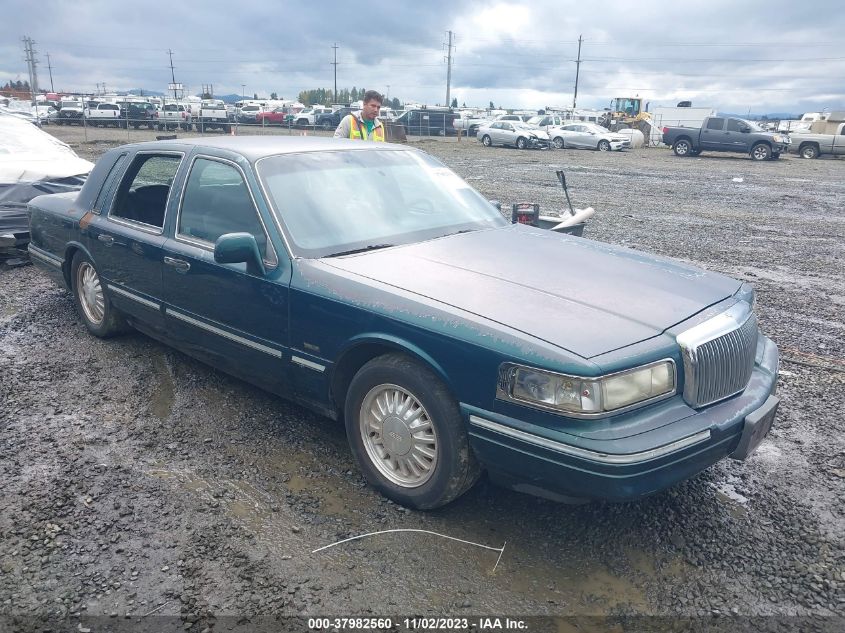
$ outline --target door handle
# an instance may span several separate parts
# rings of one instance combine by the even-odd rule
[[[165,264],[170,266],[176,269],[176,271],[183,274],[188,272],[190,268],[190,264],[186,261],[166,256],[165,255],[164,260],[163,260]]]
[[[102,242],[107,246],[111,246],[114,242],[114,238],[110,235],[102,233],[98,235],[97,239]]]

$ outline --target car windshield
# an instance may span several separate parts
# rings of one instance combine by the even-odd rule
[[[537,126],[529,124],[530,123],[512,121],[514,122],[511,122],[515,129],[521,129],[536,130]]]
[[[261,159],[256,168],[295,254],[303,257],[316,258],[387,246],[419,242],[454,233],[502,226],[508,223],[492,205],[454,173],[433,158],[415,150],[352,150],[280,155]]]

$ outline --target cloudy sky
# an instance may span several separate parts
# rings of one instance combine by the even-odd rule
[[[446,33],[451,30],[454,38],[451,96],[470,106],[485,106],[491,101],[506,109],[572,105],[579,35],[583,37],[577,105],[603,109],[613,96],[640,96],[653,105],[673,105],[681,99],[727,112],[800,112],[845,109],[845,14],[842,0],[803,2],[776,0],[585,1],[535,0],[341,2],[333,0],[138,2],[90,0],[60,1],[2,0],[0,7],[0,82],[28,78],[21,37],[28,36],[36,42],[40,86],[49,88],[48,52],[55,90],[86,92],[140,88],[164,91],[171,80],[168,51],[172,51],[176,78],[193,94],[212,83],[215,94],[244,93],[295,98],[300,90],[333,86],[333,45],[337,44],[337,87],[371,87],[398,99],[435,104],[446,101]]]

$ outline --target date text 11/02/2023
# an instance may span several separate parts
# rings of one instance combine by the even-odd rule
[[[331,629],[345,631],[364,630],[391,630],[397,624],[402,625],[407,631],[440,631],[444,632],[470,630],[488,631],[505,630],[528,630],[528,625],[524,620],[517,618],[496,617],[492,616],[471,618],[463,617],[418,617],[402,618],[395,621],[390,618],[362,617],[337,617],[309,618],[308,623],[309,630],[322,630]]]

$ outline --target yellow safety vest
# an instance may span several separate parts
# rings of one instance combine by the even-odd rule
[[[385,142],[384,124],[373,127],[371,136],[367,139],[366,127],[360,125],[357,117],[353,115],[348,115],[351,116],[350,134],[349,138],[355,140],[370,140],[378,142]]]

